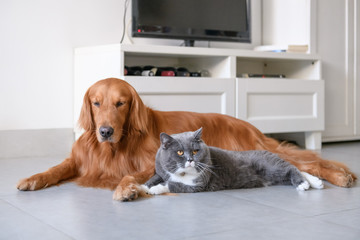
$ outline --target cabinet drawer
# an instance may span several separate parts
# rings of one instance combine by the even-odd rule
[[[230,115],[235,117],[235,78],[208,78],[174,77],[125,77],[125,80],[131,84],[136,90],[146,105],[156,110],[167,111],[190,111],[204,113],[218,113]]]
[[[321,131],[324,129],[324,80],[303,80],[291,79],[237,78],[237,117],[251,123],[265,133],[286,132]]]

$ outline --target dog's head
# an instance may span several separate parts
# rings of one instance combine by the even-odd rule
[[[129,134],[142,133],[146,133],[148,117],[147,112],[148,110],[133,87],[123,80],[112,78],[99,81],[90,87],[85,94],[79,120],[79,125],[86,131],[95,131],[99,142],[109,142],[116,143],[120,141],[122,137]]]

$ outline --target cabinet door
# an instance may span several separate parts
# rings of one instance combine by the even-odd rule
[[[167,111],[189,111],[205,113],[217,113],[226,114],[231,116],[235,116],[235,79],[203,78],[191,78],[175,77],[171,78],[165,77],[126,77],[125,80],[131,84],[135,88],[146,105],[156,110]]]
[[[356,4],[355,13],[355,22],[357,22],[355,32],[355,40],[356,38],[355,46],[356,50],[355,55],[355,78],[356,86],[355,91],[356,95],[355,104],[354,108],[356,113],[355,118],[355,128],[356,132],[355,132],[357,140],[358,139],[360,139],[360,23],[359,25],[360,19],[360,3]]]
[[[238,117],[251,123],[265,133],[307,132],[322,131],[324,127],[324,114],[323,110],[324,100],[324,81],[319,80],[274,79],[238,78]]]
[[[317,46],[318,52],[322,60],[323,79],[325,79],[325,130],[323,134],[323,140],[342,140],[351,139],[354,135],[355,128],[354,113],[354,58],[357,54],[354,54],[354,0],[345,1],[331,0],[319,0],[317,10],[317,24],[318,22]]]

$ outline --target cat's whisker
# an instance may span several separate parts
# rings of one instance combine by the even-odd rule
[[[218,165],[211,164],[213,165],[208,165],[212,168],[220,168],[220,166]],[[217,159],[211,158],[209,159],[211,160],[215,160]]]
[[[211,166],[199,164],[199,167],[203,169],[205,169],[212,172],[212,171],[210,167]]]
[[[210,165],[204,163],[198,162],[198,166],[201,170],[204,175],[206,171],[209,172],[214,175],[217,176],[214,171],[210,170],[212,169],[210,168],[214,166]]]
[[[204,166],[199,166],[200,172],[200,177],[202,178],[204,182],[207,182],[209,179],[209,175],[207,174],[208,170],[209,169],[202,167]]]

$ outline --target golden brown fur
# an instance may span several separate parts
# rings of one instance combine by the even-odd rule
[[[47,187],[68,179],[72,179],[82,186],[107,188],[115,190],[113,198],[117,200],[131,200],[137,198],[139,193],[138,185],[149,179],[154,173],[155,154],[160,144],[159,136],[162,131],[170,134],[195,130],[203,126],[203,138],[208,145],[231,150],[244,150],[261,149],[277,153],[283,158],[296,166],[300,169],[342,187],[350,187],[357,177],[343,164],[322,159],[315,153],[311,151],[301,150],[295,147],[282,144],[271,138],[267,137],[249,123],[229,116],[217,114],[204,114],[189,112],[164,112],[152,110],[144,105],[134,88],[124,81],[119,79],[106,79],[96,83],[86,92],[79,122],[85,133],[74,143],[70,157],[58,165],[44,172],[22,180],[18,183],[17,188],[21,190],[35,190]],[[110,136],[103,136],[100,129],[105,126],[114,129]]]

